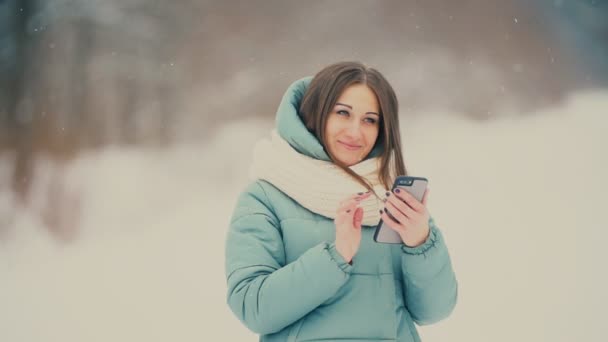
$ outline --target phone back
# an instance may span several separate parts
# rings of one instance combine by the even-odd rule
[[[415,177],[401,176],[396,179],[393,190],[397,187],[406,191],[415,197],[418,201],[422,201],[422,198],[427,188],[428,180],[421,177]],[[403,242],[399,234],[389,227],[385,225],[381,219],[376,229],[374,237],[374,241],[381,243],[401,243]]]

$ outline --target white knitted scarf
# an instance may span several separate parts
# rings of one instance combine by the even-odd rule
[[[253,163],[249,171],[249,178],[254,179],[262,179],[269,182],[307,209],[323,216],[334,219],[340,203],[348,197],[357,193],[368,190],[332,162],[320,160],[301,154],[297,151],[274,130],[271,133],[271,139],[262,139],[255,145],[253,155]],[[386,188],[379,182],[378,173],[380,158],[376,157],[368,159],[350,167],[356,173],[364,178],[371,184],[374,191],[381,199],[385,198]],[[379,210],[385,205],[382,201],[372,195],[362,201],[360,205],[364,212],[362,225],[369,226],[376,226],[380,219]]]

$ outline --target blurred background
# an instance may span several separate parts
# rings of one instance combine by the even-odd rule
[[[256,341],[228,309],[223,268],[225,232],[237,197],[248,182],[247,171],[254,142],[269,135],[278,103],[289,83],[339,60],[358,60],[383,72],[398,94],[406,164],[411,174],[430,178],[429,208],[446,237],[460,285],[459,303],[449,320],[420,328],[423,341],[605,341],[608,331],[603,319],[607,301],[608,278],[601,261],[608,258],[603,243],[608,237],[605,212],[608,165],[608,1],[592,0],[479,1],[288,1],[0,0],[0,341]]]

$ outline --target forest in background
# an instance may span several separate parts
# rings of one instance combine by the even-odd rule
[[[592,89],[605,89],[608,85],[608,3],[604,1],[447,1],[333,1],[329,2],[233,1],[55,0],[0,0],[0,155],[11,167],[0,180],[0,191],[12,191],[19,202],[27,206],[36,162],[41,156],[62,163],[87,150],[95,150],[109,146],[167,146],[177,142],[198,141],[203,144],[224,124],[253,117],[272,118],[284,89],[297,78],[312,74],[323,66],[339,60],[360,60],[382,71],[396,88],[404,120],[416,117],[429,108],[446,108],[457,115],[484,122],[507,115],[521,115],[558,104],[570,93]]]

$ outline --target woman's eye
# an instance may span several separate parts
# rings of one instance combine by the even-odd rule
[[[376,123],[376,120],[372,118],[366,118],[365,120],[370,123],[372,124]]]
[[[349,115],[348,111],[344,110],[340,110],[336,112],[341,115],[343,115],[341,114]]]

